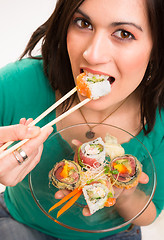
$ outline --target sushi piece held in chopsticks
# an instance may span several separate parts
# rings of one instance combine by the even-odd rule
[[[117,157],[113,159],[110,163],[110,167],[111,173],[110,177],[111,181],[116,187],[120,188],[124,188],[128,189],[137,185],[138,184],[138,180],[142,171],[141,164],[137,159],[137,158],[132,155],[122,155],[124,156]]]
[[[106,184],[100,181],[101,182],[95,182],[89,185],[84,186],[82,190],[83,190],[84,197],[86,201],[89,208],[91,214],[92,214],[101,209],[105,207],[105,206],[109,206],[107,207],[114,205],[116,201],[114,197],[113,196],[114,194],[113,189],[108,188]]]
[[[78,162],[79,165],[84,168],[93,167],[99,167],[105,160],[105,152],[104,143],[101,137],[98,138],[92,141],[88,142],[85,143],[81,145],[78,149],[76,154],[75,155],[75,161]]]
[[[79,165],[73,161],[67,160],[63,160],[57,163],[56,164],[53,169],[49,172],[49,178],[53,185],[58,188],[61,189],[65,189],[72,190],[80,186],[80,173],[81,169]]]
[[[109,76],[97,74],[93,74],[86,71],[77,76],[76,81],[77,89],[82,96],[85,96],[91,99],[97,99],[100,97],[107,95],[111,90],[111,85],[109,80],[110,78]]]

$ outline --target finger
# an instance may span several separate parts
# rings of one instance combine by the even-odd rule
[[[38,148],[41,144],[45,142],[49,135],[52,133],[53,129],[53,128],[49,126],[45,128],[44,128],[38,136],[34,138],[30,139],[30,141],[29,141],[21,147],[26,153],[27,155],[31,154],[34,149]],[[33,128],[32,126],[31,128]]]
[[[19,122],[19,124],[21,124],[25,125],[26,122],[26,118],[21,118]]]
[[[33,118],[30,118],[26,120],[25,125],[28,126],[33,120]]]
[[[143,184],[147,184],[149,182],[149,178],[147,174],[143,172],[142,172],[139,179],[139,182]]]
[[[114,197],[117,198],[118,198],[121,193],[123,192],[123,188],[119,188],[115,186],[113,186],[114,192]]]
[[[79,140],[75,139],[72,140],[72,144],[73,144],[78,147],[79,146],[82,144]]]
[[[17,174],[17,176],[16,181],[19,182],[23,180],[27,174],[33,170],[35,166],[39,163],[42,153],[43,147],[43,145],[42,145],[35,151],[34,152],[26,161],[22,163],[19,169],[19,174]]]
[[[40,160],[39,155],[37,150],[34,154],[31,155],[29,159],[28,159],[20,165],[17,161],[15,157],[13,160],[14,164],[10,164],[9,167],[8,169],[7,167],[7,171],[3,176],[3,174],[1,174],[0,179],[1,183],[2,183],[6,186],[15,186],[18,182],[22,181],[29,172],[36,166],[37,162],[39,162],[38,160],[39,158]],[[9,173],[8,175],[8,173],[7,173],[8,171]],[[14,165],[15,163],[15,167]],[[5,168],[4,171],[5,172]]]
[[[62,190],[60,190],[55,193],[55,198],[57,199],[61,199],[65,196],[69,194],[71,191],[64,189]]]
[[[37,137],[30,140],[20,148],[27,154],[28,158],[27,160],[20,165],[17,160],[13,153],[12,153],[1,159],[2,166],[0,174],[0,179],[3,184],[7,186],[13,186],[15,185],[25,177],[36,165],[40,160],[41,155],[43,146],[43,142],[46,140],[53,130],[53,128],[51,127],[46,127],[41,132]],[[10,173],[10,177],[6,177],[6,171]],[[19,154],[18,157],[20,157]],[[34,155],[35,152],[35,157]]]
[[[16,141],[28,138],[32,138],[36,136],[40,133],[40,128],[35,126],[31,127],[24,126],[23,124],[16,124],[18,125],[14,125],[8,126],[0,127],[0,131],[1,133],[0,138],[0,142],[2,143],[10,141]]]
[[[34,138],[29,140],[28,142],[24,144],[21,148],[27,155],[30,159],[30,157],[33,153],[34,152],[39,148],[48,137],[49,135],[53,130],[53,128],[52,127],[48,127],[41,131],[41,134]],[[13,153],[10,154],[3,158],[1,160],[3,170],[5,173],[5,169],[9,169],[10,170],[15,167],[19,166],[18,162],[17,162]]]
[[[82,212],[84,216],[91,216],[92,214],[90,212],[88,207],[84,207]]]

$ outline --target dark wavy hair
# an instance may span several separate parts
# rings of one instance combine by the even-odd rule
[[[31,58],[39,59],[43,59],[43,64],[45,73],[49,80],[54,90],[59,90],[62,96],[64,95],[75,86],[70,61],[67,50],[67,45],[66,40],[68,27],[75,11],[85,0],[58,0],[54,11],[48,20],[35,31],[31,37],[20,59],[27,55]],[[147,134],[153,129],[155,122],[157,109],[161,110],[164,106],[164,26],[164,0],[146,0],[146,3],[148,18],[150,25],[151,33],[153,41],[153,47],[150,60],[144,77],[138,88],[141,96],[141,119],[144,132]],[[41,57],[37,57],[32,55],[33,50],[40,40],[42,40],[41,51]],[[74,96],[65,103],[65,110],[71,106],[75,96]],[[146,121],[147,125],[144,125]]]

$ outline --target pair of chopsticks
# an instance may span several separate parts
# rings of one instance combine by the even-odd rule
[[[77,87],[74,88],[60,99],[54,104],[50,107],[44,112],[40,115],[33,121],[27,126],[33,126],[37,123],[47,115],[53,110],[56,108],[63,102],[77,91]],[[52,126],[64,118],[90,101],[91,99],[88,98],[84,100],[70,109],[44,126],[40,129],[42,130],[48,126]],[[11,141],[4,144],[0,149],[0,158],[2,158],[11,153],[28,141],[30,139],[25,139],[10,147],[9,149],[5,150],[5,149],[11,145],[14,141]],[[4,150],[6,151],[3,151]]]

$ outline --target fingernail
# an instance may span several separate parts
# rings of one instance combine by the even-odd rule
[[[53,131],[53,127],[50,127],[48,131],[49,136]]]

